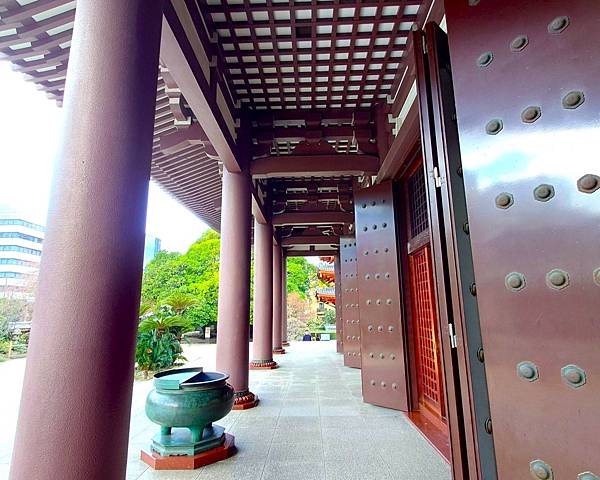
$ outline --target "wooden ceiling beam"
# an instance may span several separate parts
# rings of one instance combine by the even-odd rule
[[[379,160],[376,156],[357,154],[348,154],[346,155],[314,155],[298,156],[294,155],[276,156],[271,156],[252,161],[250,165],[251,175],[255,178],[305,177],[358,176],[374,174],[379,170]]]
[[[273,215],[272,222],[273,226],[316,225],[351,224],[349,223],[354,223],[354,214],[350,212],[326,211],[319,212],[289,212]]]
[[[301,245],[339,245],[339,236],[327,236],[323,235],[307,236],[297,235],[299,236],[294,236],[282,238],[281,245],[285,247]]]

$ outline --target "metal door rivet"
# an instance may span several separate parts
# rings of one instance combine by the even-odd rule
[[[370,275],[368,274],[366,274],[365,277],[366,280],[370,279]]]
[[[548,28],[548,33],[556,34],[560,33],[565,30],[568,26],[570,22],[568,16],[558,16],[549,23]]]
[[[387,384],[385,382],[381,382],[381,386],[382,388],[386,388]]]
[[[383,326],[379,325],[381,326],[378,326],[378,331],[381,332],[383,331]]]
[[[480,347],[477,352],[477,357],[480,362],[483,363],[485,358],[484,357],[484,351],[482,347]]]
[[[375,329],[374,328],[373,325],[369,325],[368,327],[368,331],[371,332]]]
[[[517,366],[517,375],[522,378],[530,382],[536,381],[539,377],[539,372],[537,366],[533,363],[529,361],[522,361]]]
[[[580,367],[576,365],[571,364],[564,366],[561,370],[561,376],[564,382],[570,387],[575,389],[585,385],[587,379],[585,371]]]
[[[541,117],[541,108],[537,106],[529,106],[521,113],[521,118],[524,123],[533,123]]]
[[[385,276],[386,279],[389,279],[391,277],[390,273],[386,273]]]
[[[381,299],[377,299],[376,302],[377,305],[380,305],[382,303]]]
[[[469,290],[471,294],[471,295],[476,296],[477,294],[477,288],[475,283],[473,283],[469,286]]]
[[[600,188],[600,177],[596,175],[592,174],[587,174],[578,179],[577,184],[578,190],[584,193],[592,193]]]
[[[583,472],[578,475],[577,480],[600,480],[600,477],[589,471],[585,471],[587,472]]]
[[[498,195],[497,195],[495,199],[495,203],[497,207],[503,209],[507,209],[511,206],[513,205],[514,201],[512,194],[505,192],[503,192]]]
[[[384,222],[382,225],[382,228],[386,228],[387,227],[387,223]]]
[[[508,289],[517,292],[525,288],[525,277],[522,273],[516,272],[511,272],[504,278],[504,283]]]
[[[528,37],[525,35],[520,35],[516,37],[511,41],[510,46],[511,51],[516,52],[522,51],[528,44]]]
[[[482,68],[487,66],[492,63],[494,56],[493,58],[493,53],[490,51],[482,53],[478,58],[477,61],[477,65]]]
[[[469,224],[468,222],[464,222],[462,228],[464,233],[468,235],[469,235],[470,232],[469,228]]]
[[[556,289],[563,289],[569,285],[569,278],[568,273],[562,270],[558,269],[554,269],[547,273],[546,278],[547,285],[551,288]]]
[[[373,206],[377,205],[376,204],[376,201],[372,201],[371,204]]]
[[[390,332],[393,332],[394,331],[394,327],[390,325],[388,328],[389,333]]]
[[[370,358],[374,358],[374,354],[375,353],[371,352],[368,354]]]
[[[362,206],[363,209],[367,207],[366,203],[363,203]]]
[[[388,247],[387,249],[386,247],[384,250],[385,253],[388,253],[389,251]]]
[[[535,199],[542,202],[546,202],[553,198],[555,194],[554,186],[547,184],[541,184],[535,188],[533,194]]]
[[[541,460],[537,459],[530,462],[530,473],[534,479],[545,480],[553,480],[554,479],[552,468],[545,462]]]
[[[378,248],[377,250],[376,248],[374,251],[374,254],[378,254],[379,252]]]
[[[391,305],[392,304],[392,300],[391,299],[387,299],[386,302],[387,305]]]
[[[370,299],[369,298],[366,302],[367,305],[370,305],[372,303]]]
[[[375,279],[379,279],[380,278],[380,274],[378,273],[375,274]]]
[[[596,285],[600,286],[600,268],[598,268],[593,271],[593,278]]]
[[[562,100],[562,104],[565,109],[575,109],[584,103],[585,99],[584,93],[580,91],[571,91],[564,96]]]
[[[499,133],[503,128],[503,123],[501,119],[492,119],[486,124],[485,129],[487,134],[491,135],[495,135]]]
[[[486,433],[491,434],[493,433],[492,424],[492,420],[489,418],[487,418],[484,423],[484,428],[486,432]]]
[[[393,390],[397,390],[398,388],[398,384],[394,383],[392,383],[392,388]]]
[[[364,255],[367,256],[369,252],[368,251],[367,249],[365,252],[364,250]]]
[[[372,229],[375,230],[377,229],[377,225],[373,225]]]
[[[366,227],[365,225],[363,228],[363,232],[364,230],[366,232],[368,229],[367,225]]]
[[[395,360],[396,358],[395,354],[391,354],[390,357],[391,360]]]
[[[384,359],[385,357],[386,356],[382,353],[379,354],[380,359]]]
[[[375,380],[371,380],[370,384],[373,386],[377,385],[376,384]]]

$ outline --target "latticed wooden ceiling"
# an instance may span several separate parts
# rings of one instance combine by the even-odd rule
[[[328,0],[199,0],[196,4],[208,28],[216,36],[220,61],[234,99],[257,110],[349,108],[369,108],[389,95],[405,51],[408,36],[423,2],[419,0],[364,0],[360,1]]]

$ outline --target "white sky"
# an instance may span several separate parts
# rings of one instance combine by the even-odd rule
[[[49,100],[42,91],[37,90],[34,84],[26,81],[22,75],[12,71],[8,62],[0,62],[0,135],[2,139],[0,146],[0,207],[6,207],[17,210],[28,220],[45,225],[53,166],[61,135],[62,109],[58,108],[53,100]],[[208,227],[198,218],[155,184],[151,181],[150,188],[146,232],[161,239],[163,249],[184,252]]]

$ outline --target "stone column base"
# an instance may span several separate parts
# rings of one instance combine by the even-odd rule
[[[272,353],[277,355],[281,355],[286,353],[286,350],[282,348],[277,348],[273,349]]]
[[[222,445],[195,455],[187,455],[163,456],[154,451],[150,451],[142,449],[140,459],[155,470],[193,470],[228,458],[235,454],[236,450],[234,436],[225,432],[225,440]]]
[[[274,369],[278,368],[278,364],[275,362],[271,360],[254,360],[250,362],[249,367],[252,370],[257,370]]]
[[[283,341],[282,344],[283,348],[284,347],[290,346],[290,345],[289,341]]]
[[[256,395],[249,391],[243,392],[236,392],[235,397],[234,404],[232,410],[244,410],[249,409],[255,407],[259,403],[259,399]]]

